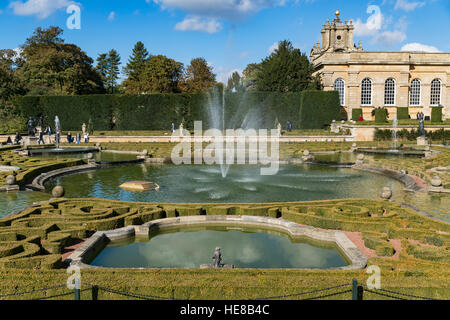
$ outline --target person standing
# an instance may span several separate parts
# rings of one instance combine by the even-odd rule
[[[78,132],[76,136],[76,144],[78,144],[78,146],[81,142],[81,134]]]
[[[46,144],[44,142],[44,131],[41,129],[39,132],[39,137],[38,144],[40,145],[42,141],[42,144]]]
[[[18,133],[20,132],[16,132],[16,135],[14,140],[14,144],[16,145],[20,144],[21,139],[22,141],[22,136]]]
[[[89,133],[87,132],[85,132],[84,137],[84,141],[85,143],[89,143]]]
[[[70,145],[73,141],[73,140],[71,132],[69,131],[67,134],[67,141]]]

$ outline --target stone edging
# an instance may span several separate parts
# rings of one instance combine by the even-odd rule
[[[423,190],[423,188],[417,185],[415,180],[407,174],[403,174],[399,172],[393,170],[382,168],[374,167],[364,164],[362,165],[356,165],[352,166],[353,169],[358,170],[381,174],[396,180],[404,184],[405,190],[414,192]]]
[[[364,269],[367,265],[367,258],[347,236],[342,232],[333,232],[309,226],[302,226],[295,223],[282,219],[252,216],[190,216],[186,217],[168,218],[148,222],[140,226],[131,226],[109,231],[98,231],[70,255],[67,260],[72,265],[82,268],[96,268],[101,269],[105,268],[88,265],[87,262],[89,261],[111,241],[121,240],[137,236],[148,236],[152,230],[157,230],[166,228],[188,226],[202,226],[206,225],[213,226],[234,225],[250,227],[257,227],[275,229],[279,231],[286,232],[293,238],[308,238],[319,241],[330,243],[335,243],[351,264],[345,267],[322,269],[320,270],[353,270]]]

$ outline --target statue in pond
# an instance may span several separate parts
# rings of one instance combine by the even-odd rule
[[[31,137],[35,135],[34,128],[34,122],[32,118],[30,117],[27,123],[28,133],[29,136]]]
[[[214,255],[212,259],[214,260],[214,265],[213,263],[214,268],[220,268],[222,267],[221,262],[222,260],[221,249],[220,247],[216,247]]]

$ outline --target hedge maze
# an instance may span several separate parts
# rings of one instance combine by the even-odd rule
[[[5,180],[8,175],[16,175],[16,180],[18,185],[22,185],[26,182],[42,173],[63,168],[65,167],[74,166],[85,164],[84,160],[70,159],[50,159],[26,157],[22,157],[17,153],[11,150],[1,151],[0,149],[0,165],[5,166],[15,166],[21,169],[13,172],[0,172],[0,186],[5,185]]]
[[[168,217],[202,215],[248,215],[281,218],[301,224],[309,225],[324,229],[362,232],[365,246],[376,251],[376,257],[391,257],[395,252],[390,240],[397,239],[402,241],[401,259],[397,260],[398,265],[405,261],[418,260],[428,263],[444,264],[447,270],[450,266],[450,225],[427,218],[391,202],[372,200],[340,200],[291,203],[255,204],[169,204],[135,203],[96,199],[59,199],[46,202],[37,207],[30,208],[12,217],[0,219],[0,268],[33,269],[56,269],[62,267],[62,254],[65,248],[85,239],[97,231],[110,230],[132,225],[140,225],[147,222]]]

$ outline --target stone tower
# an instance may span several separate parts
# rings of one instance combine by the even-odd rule
[[[321,55],[326,52],[341,52],[362,51],[361,45],[358,47],[354,44],[353,39],[354,26],[352,20],[343,22],[340,18],[340,12],[336,10],[335,14],[336,16],[331,23],[328,18],[325,25],[324,23],[321,33],[322,37],[322,45],[318,42],[313,48],[311,52],[311,60],[315,59]]]

